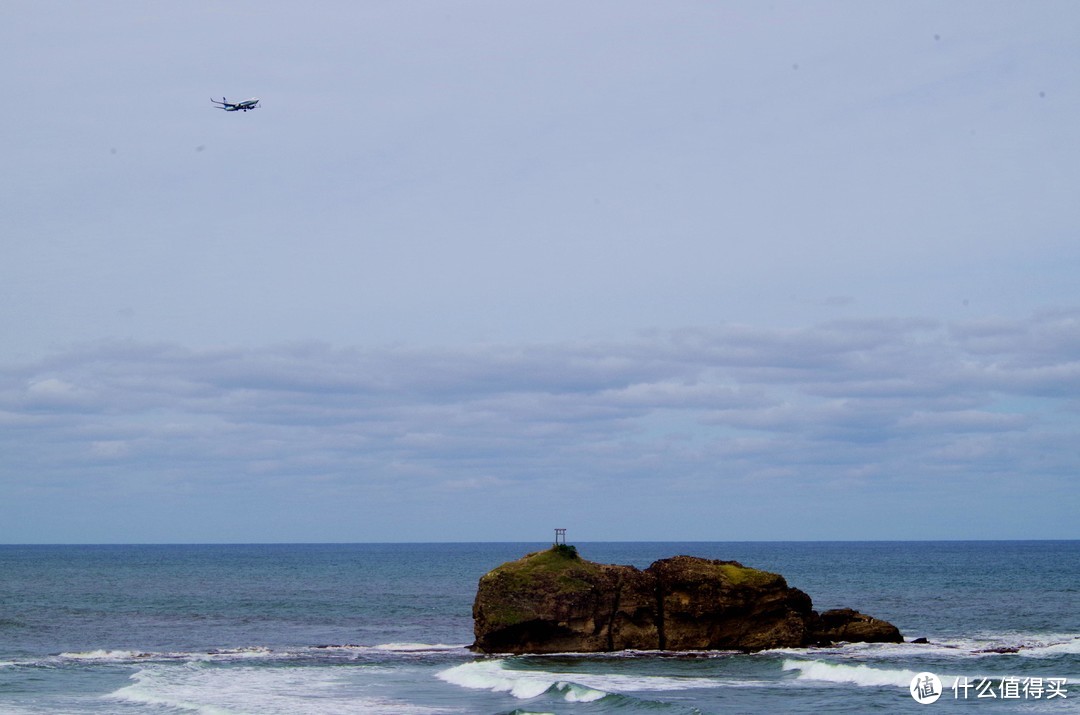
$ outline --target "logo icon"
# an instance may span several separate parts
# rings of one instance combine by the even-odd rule
[[[911,681],[909,690],[913,699],[921,704],[930,704],[936,702],[940,697],[942,693],[942,687],[940,679],[935,674],[928,672],[921,672],[914,676]]]

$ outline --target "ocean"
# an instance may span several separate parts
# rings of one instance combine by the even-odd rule
[[[785,575],[788,583],[810,594],[818,611],[847,606],[895,623],[908,643],[734,653],[627,652],[595,655],[487,656],[473,653],[471,607],[479,576],[501,563],[549,546],[545,543],[261,545],[0,546],[0,714],[138,713],[273,714],[366,713],[382,715],[664,713],[672,714],[873,712],[1080,713],[1080,541],[1007,542],[577,543],[580,555],[593,561],[646,566],[656,559],[681,554],[732,560]],[[919,697],[936,692],[936,703],[917,703],[910,684],[922,672],[939,680],[917,679]]]

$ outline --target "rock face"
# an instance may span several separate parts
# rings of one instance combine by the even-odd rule
[[[903,642],[903,638],[898,629],[892,624],[846,608],[826,611],[820,615],[814,630],[817,643],[845,642]]]
[[[500,566],[481,577],[473,609],[476,650],[495,653],[597,652],[630,649],[653,650],[753,650],[827,644],[837,641],[902,642],[900,631],[890,624],[847,608],[816,614],[809,595],[788,586],[783,576],[743,566],[737,562],[682,556],[657,561],[644,571],[628,566],[598,564],[580,558],[572,547],[560,546]]]

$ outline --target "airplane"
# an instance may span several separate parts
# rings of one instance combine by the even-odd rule
[[[229,103],[224,96],[222,102],[211,98],[211,102],[223,106],[215,107],[227,111],[246,111],[258,108],[259,98],[253,98],[235,103]]]

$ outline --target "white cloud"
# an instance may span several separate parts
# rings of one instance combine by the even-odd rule
[[[27,403],[32,406],[41,407],[78,406],[89,404],[93,396],[91,391],[81,388],[70,382],[54,377],[31,379],[28,383],[25,391]]]
[[[354,501],[369,505],[402,499],[434,507],[455,492],[532,499],[552,491],[627,504],[649,497],[691,508],[694,493],[776,499],[778,483],[812,503],[815,487],[856,487],[865,499],[946,475],[953,479],[1022,483],[1034,470],[1068,501],[1065,473],[1080,462],[1075,446],[1080,416],[1072,407],[1073,344],[1076,322],[1035,317],[1030,321],[999,322],[990,351],[979,326],[906,321],[835,323],[793,331],[720,326],[709,330],[653,332],[628,340],[459,348],[339,349],[316,344],[219,351],[104,343],[54,355],[38,364],[0,372],[0,413],[20,430],[0,438],[9,462],[0,466],[0,481],[10,487],[43,476],[73,494],[138,477],[145,491],[174,489],[181,478],[189,494],[234,494],[246,489],[312,505]],[[449,511],[479,508],[450,500]],[[27,379],[21,375],[47,371],[50,377]],[[47,421],[34,421],[47,401]],[[98,409],[86,411],[90,394]]]

